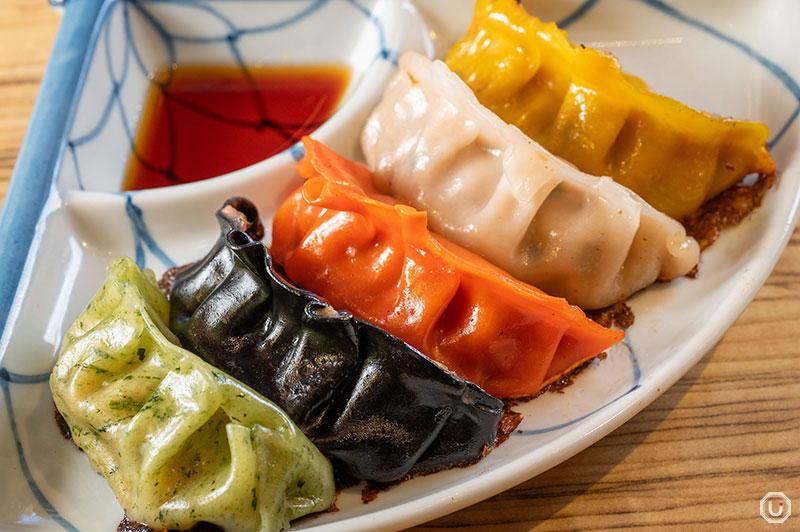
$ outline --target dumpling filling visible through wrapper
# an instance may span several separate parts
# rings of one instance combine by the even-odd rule
[[[627,297],[658,279],[667,280],[686,274],[698,263],[699,247],[679,223],[654,209],[639,196],[609,178],[588,175],[556,157],[481,105],[467,86],[440,61],[433,61],[410,51],[401,57],[399,71],[366,124],[362,137],[362,148],[378,189],[427,212],[431,229],[481,256],[523,281],[589,310],[606,307]]]

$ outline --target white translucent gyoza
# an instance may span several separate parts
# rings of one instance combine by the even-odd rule
[[[602,308],[618,301],[659,279],[671,279],[687,273],[698,262],[699,246],[676,220],[658,212],[635,193],[607,178],[588,175],[550,153],[513,126],[507,124],[478,102],[470,89],[443,63],[409,51],[400,58],[400,70],[367,122],[362,135],[362,149],[379,189],[428,213],[429,226],[434,231],[480,255],[521,280],[585,308]]]

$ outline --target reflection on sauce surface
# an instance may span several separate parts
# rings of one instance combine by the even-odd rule
[[[131,154],[122,188],[127,191],[154,188],[207,179],[253,164],[288,148],[331,116],[336,109],[348,85],[350,74],[345,65],[310,66],[250,67],[245,71],[237,67],[207,66],[183,66],[156,76],[157,81],[151,84],[135,139],[135,151]]]

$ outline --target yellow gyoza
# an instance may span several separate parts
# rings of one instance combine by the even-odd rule
[[[641,80],[622,72],[618,61],[612,54],[569,43],[565,32],[552,23],[544,23],[529,14],[514,0],[477,0],[474,18],[465,37],[449,52],[447,63],[475,92],[479,100],[507,122],[513,124],[553,153],[569,161],[585,172],[599,176],[607,175],[636,192],[660,211],[679,219],[693,212],[703,203],[751,173],[772,174],[776,167],[766,148],[768,128],[763,124],[718,117],[694,110],[672,99],[652,93]]]

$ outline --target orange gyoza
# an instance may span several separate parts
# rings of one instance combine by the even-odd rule
[[[271,252],[276,261],[284,265],[286,275],[295,283],[322,296],[338,308],[344,309],[389,331],[460,376],[474,382],[496,397],[506,398],[530,396],[566,372],[597,355],[624,337],[621,331],[607,329],[589,320],[579,308],[516,280],[474,254],[428,231],[426,214],[377,194],[372,186],[372,175],[365,166],[341,157],[319,142],[304,138],[306,155],[296,168],[307,181],[284,202],[274,217]]]

